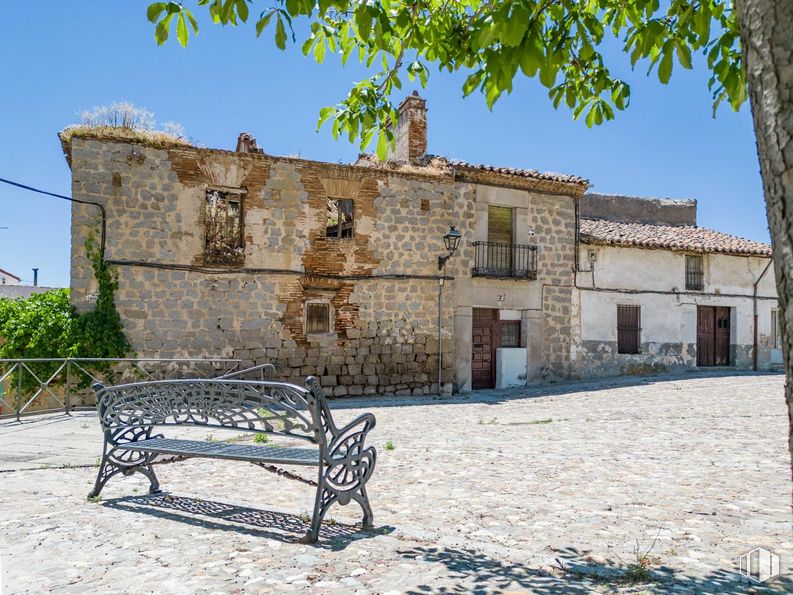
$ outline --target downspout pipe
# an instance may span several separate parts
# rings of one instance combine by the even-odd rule
[[[757,297],[759,284],[762,280],[773,263],[773,259],[769,257],[769,261],[755,282],[753,288],[753,346],[752,367],[755,372],[758,370],[758,314]]]

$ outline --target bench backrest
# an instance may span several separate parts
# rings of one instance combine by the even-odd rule
[[[105,387],[100,384],[94,384],[100,421],[105,431],[115,431],[123,428],[177,425],[197,425],[268,433],[304,439],[319,444],[325,443],[325,432],[330,421],[323,418],[329,414],[321,390],[315,379],[308,378],[309,389],[283,382],[212,379],[198,379],[143,382]]]

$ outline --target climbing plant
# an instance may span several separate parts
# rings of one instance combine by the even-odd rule
[[[98,294],[96,307],[92,312],[78,313],[70,302],[68,289],[57,289],[22,299],[0,299],[0,357],[5,359],[82,357],[89,358],[121,358],[131,352],[131,347],[123,331],[123,326],[115,306],[115,291],[119,284],[112,268],[103,258],[90,235],[86,243],[86,248],[98,285]],[[37,388],[40,381],[46,381],[58,368],[59,362],[37,362],[27,364],[39,380],[30,373],[23,373],[23,388],[27,390]],[[92,368],[107,369],[109,365],[100,363]],[[15,375],[6,380],[13,385],[18,380]]]

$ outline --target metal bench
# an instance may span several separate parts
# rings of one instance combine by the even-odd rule
[[[238,380],[226,378],[143,382],[106,387],[101,384],[94,384],[100,423],[104,432],[104,450],[96,482],[89,497],[98,497],[108,480],[118,474],[129,476],[138,471],[149,479],[151,493],[159,492],[159,483],[152,466],[157,457],[170,456],[179,459],[201,457],[250,462],[268,469],[274,464],[312,466],[319,468],[313,516],[305,541],[311,543],[318,539],[322,519],[333,503],[345,505],[354,500],[363,508],[363,528],[372,528],[373,517],[365,486],[375,468],[376,450],[371,446],[364,448],[365,437],[377,422],[371,413],[363,414],[342,428],[335,425],[318,380],[308,376],[305,388],[283,382]],[[302,440],[315,445],[309,448],[291,448],[253,444],[174,439],[152,434],[154,426],[180,426],[189,425],[273,435]]]

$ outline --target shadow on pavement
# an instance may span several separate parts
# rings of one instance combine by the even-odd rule
[[[440,547],[416,547],[397,551],[401,556],[411,560],[444,565],[449,573],[443,578],[444,586],[428,584],[418,586],[406,592],[410,594],[437,593],[483,593],[502,592],[519,589],[538,594],[565,594],[574,595],[605,591],[703,593],[793,593],[793,580],[786,576],[781,576],[770,582],[762,584],[753,583],[736,572],[728,570],[717,570],[703,577],[690,577],[664,565],[638,572],[624,564],[609,562],[593,562],[587,559],[587,553],[569,547],[561,551],[557,560],[558,568],[546,570],[496,559],[475,550]]]
[[[290,543],[298,543],[308,530],[310,520],[303,516],[273,511],[256,509],[237,505],[162,493],[140,496],[131,496],[103,501],[102,505],[109,508],[153,516],[163,519],[180,522],[213,530],[228,531]],[[321,549],[341,550],[354,541],[393,531],[392,527],[379,527],[372,530],[364,530],[358,525],[342,524],[326,518],[321,527],[319,542],[313,545]]]

